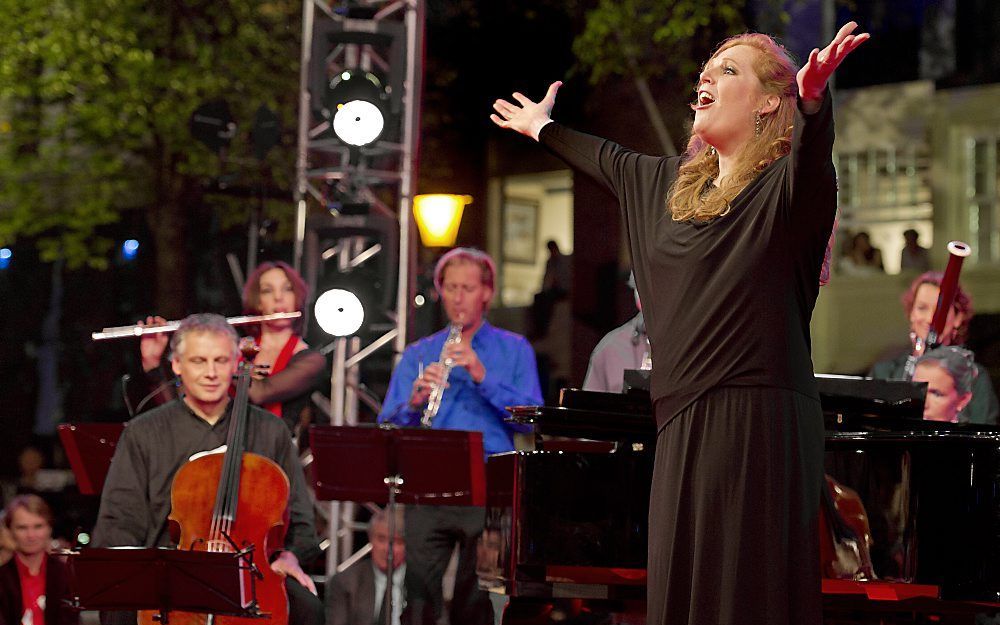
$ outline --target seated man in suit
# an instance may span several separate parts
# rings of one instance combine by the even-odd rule
[[[387,511],[381,509],[369,520],[368,535],[372,547],[371,555],[357,562],[331,578],[326,593],[326,625],[385,625],[384,605],[389,553],[389,517]],[[393,557],[393,625],[399,625],[403,606],[403,581],[405,574],[405,551],[403,506],[397,506],[394,524]]]

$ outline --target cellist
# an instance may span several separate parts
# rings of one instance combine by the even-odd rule
[[[232,403],[228,391],[239,361],[236,333],[221,315],[195,314],[184,319],[171,339],[171,367],[183,384],[183,396],[130,420],[118,443],[103,490],[93,543],[95,547],[130,546],[152,547],[173,545],[167,519],[171,511],[171,488],[176,471],[194,455],[225,446]],[[252,405],[248,407],[246,450],[273,460],[281,467],[291,483],[287,505],[289,520],[283,549],[271,558],[271,569],[285,578],[289,608],[289,623],[296,625],[322,625],[324,613],[311,579],[300,566],[320,553],[313,523],[313,511],[301,467],[287,427],[269,413]],[[134,623],[134,616],[124,621]]]

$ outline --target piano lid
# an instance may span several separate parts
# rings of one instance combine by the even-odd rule
[[[871,379],[862,377],[824,374],[815,375],[824,412],[847,414],[855,416],[870,416],[908,418],[918,420],[922,419],[927,386],[925,382]]]
[[[609,393],[567,388],[561,389],[559,406],[516,406],[508,409],[514,422],[534,425],[537,434],[615,441],[641,441],[655,438],[655,424],[649,393],[637,385],[631,385],[626,393]],[[816,381],[828,430],[871,429],[903,431],[950,430],[949,424],[922,421],[927,383],[873,379],[851,376],[816,374]],[[967,424],[957,424],[958,430]]]
[[[609,393],[565,388],[560,391],[560,401],[558,406],[516,406],[508,408],[509,420],[518,423],[534,425],[536,434],[565,437],[576,437],[596,440],[645,442],[655,440],[656,430],[648,393]]]

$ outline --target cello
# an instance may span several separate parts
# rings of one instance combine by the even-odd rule
[[[244,573],[244,583],[254,589],[255,603],[245,607],[249,613],[262,612],[265,618],[252,618],[184,612],[169,612],[169,623],[178,625],[288,625],[288,606],[284,579],[268,566],[268,555],[282,546],[284,538],[285,515],[290,489],[289,479],[277,463],[263,456],[246,451],[248,391],[253,370],[252,357],[257,349],[252,339],[242,339],[239,346],[244,356],[239,369],[224,453],[206,453],[187,462],[175,473],[171,489],[171,512],[168,518],[179,530],[178,549],[231,553],[248,552],[251,564]],[[155,611],[140,611],[138,615],[138,625],[155,625],[159,620]]]

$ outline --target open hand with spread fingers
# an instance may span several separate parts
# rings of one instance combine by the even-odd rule
[[[493,107],[496,113],[490,115],[490,119],[501,128],[511,129],[537,140],[539,132],[544,125],[551,121],[550,114],[555,102],[557,91],[562,85],[562,81],[556,81],[550,85],[543,99],[536,103],[519,92],[513,92],[512,97],[519,104],[515,104],[503,99],[495,100]]]
[[[816,49],[812,50],[807,61],[797,74],[797,82],[801,99],[805,101],[813,101],[820,100],[829,78],[847,56],[870,37],[869,33],[853,34],[858,25],[852,21],[842,26],[830,44],[822,50]]]

